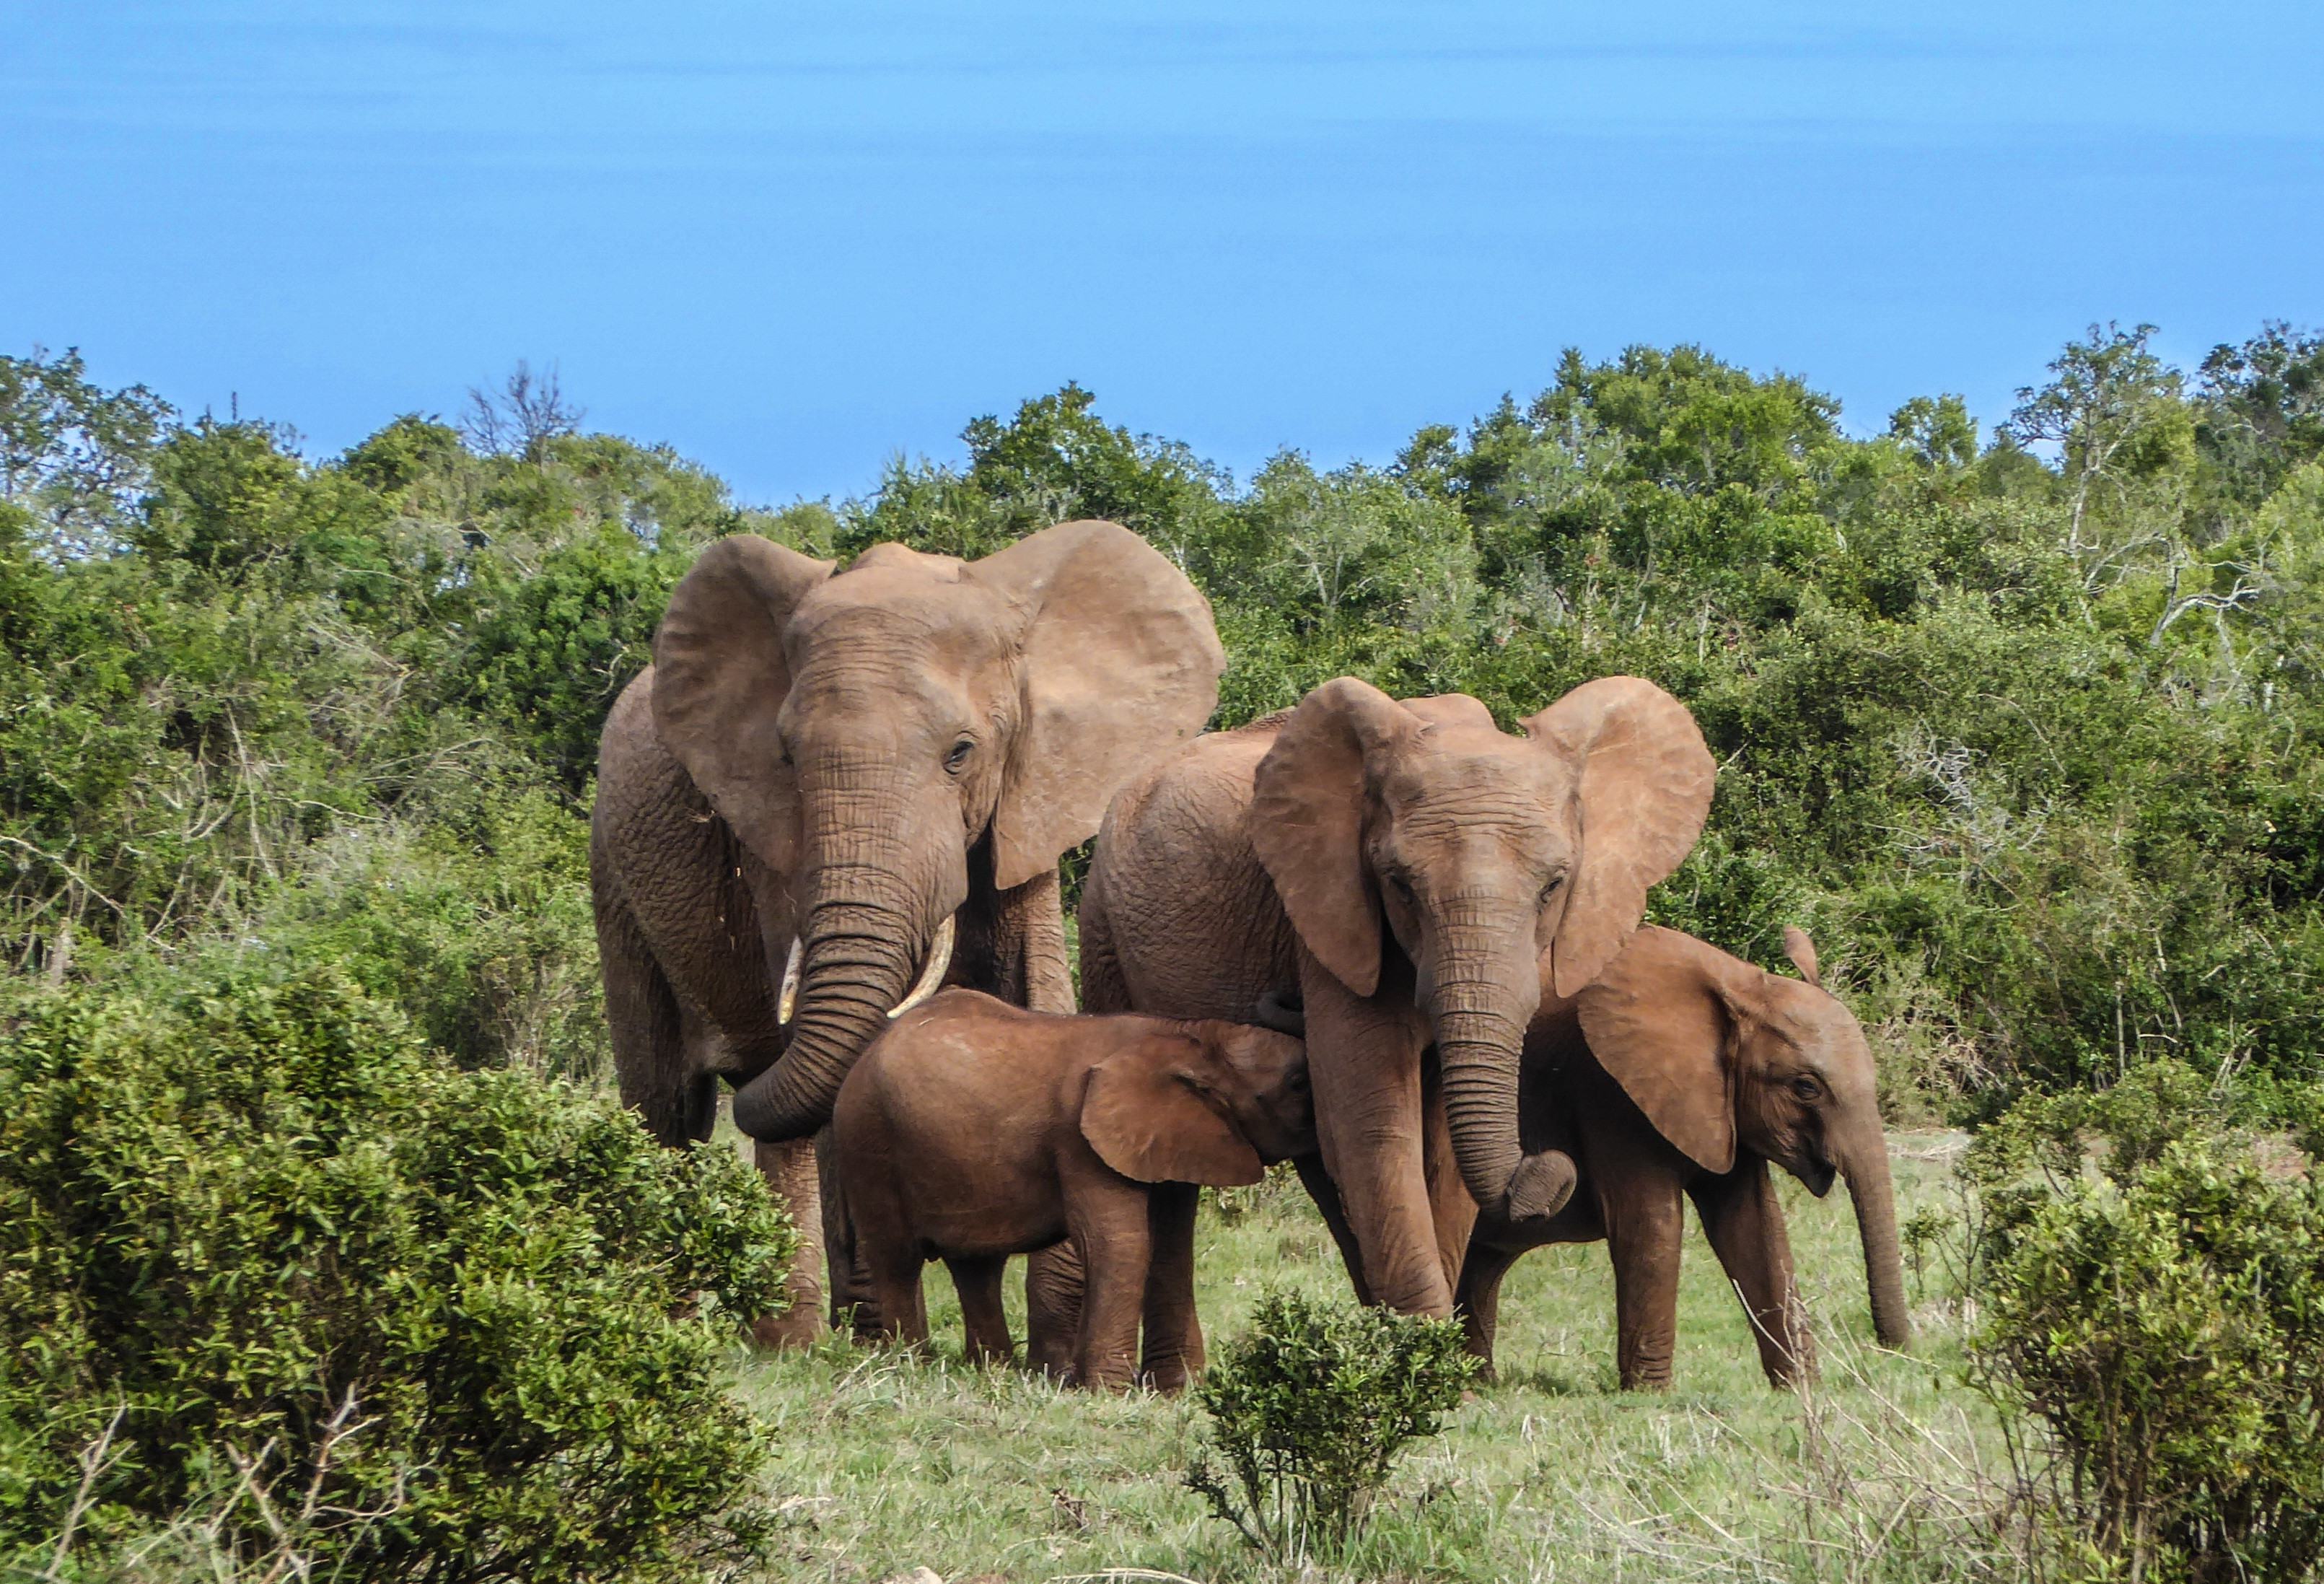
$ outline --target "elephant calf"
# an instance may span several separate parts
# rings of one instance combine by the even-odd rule
[[[1709,1241],[1751,1317],[1768,1380],[1785,1385],[1812,1366],[1809,1339],[1799,1329],[1786,1227],[1766,1169],[1771,1162],[1793,1172],[1819,1198],[1845,1175],[1857,1209],[1877,1339],[1895,1348],[1909,1340],[1890,1173],[1870,1052],[1854,1015],[1820,986],[1813,947],[1802,931],[1786,931],[1786,949],[1805,981],[1773,975],[1676,931],[1642,928],[1593,985],[1537,1020],[1527,1037],[1519,1108],[1527,1150],[1564,1147],[1578,1160],[1581,1181],[1563,1211],[1522,1230],[1488,1213],[1471,1233],[1456,1293],[1472,1351],[1490,1366],[1501,1280],[1522,1252],[1545,1244],[1607,1240],[1615,1267],[1619,1380],[1626,1390],[1667,1386],[1674,1346],[1683,1200],[1692,1198]]]
[[[843,1083],[834,1116],[835,1153],[884,1332],[918,1343],[927,1336],[919,1278],[927,1258],[942,1257],[959,1289],[971,1357],[1002,1362],[1013,1357],[999,1286],[1005,1258],[1073,1238],[1088,1271],[1074,1356],[1074,1377],[1084,1386],[1124,1387],[1140,1376],[1158,1390],[1176,1390],[1202,1365],[1193,1304],[1193,1240],[1197,1186],[1257,1183],[1265,1163],[1315,1150],[1304,1045],[1281,1033],[1214,1021],[1177,1022],[1140,1015],[1070,1016],[1028,1012],[973,990],[949,989],[902,1017],[870,1046]]]

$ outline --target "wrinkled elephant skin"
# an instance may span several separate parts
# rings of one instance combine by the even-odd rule
[[[1042,531],[973,564],[879,544],[841,570],[749,534],[714,543],[674,589],[654,642],[654,664],[622,692],[604,726],[592,833],[592,879],[616,1064],[623,1098],[656,1135],[673,1145],[708,1135],[720,1077],[735,1084],[734,1118],[794,1210],[804,1243],[792,1294],[811,1298],[825,1220],[844,1238],[844,1215],[821,1216],[805,1190],[814,1144],[850,1065],[922,978],[966,985],[1048,1011],[1072,1009],[1057,885],[1057,856],[1092,834],[1112,792],[1202,727],[1223,663],[1206,602],[1168,560],[1118,524],[1083,521]],[[862,1295],[852,1261],[834,1247],[835,1303]],[[798,1304],[773,1334],[810,1335],[818,1323],[812,1306]]]
[[[1615,1267],[1618,1371],[1625,1390],[1666,1387],[1674,1354],[1683,1200],[1692,1199],[1711,1247],[1746,1306],[1769,1382],[1787,1385],[1812,1368],[1811,1339],[1800,1326],[1787,1232],[1767,1166],[1781,1165],[1821,1198],[1838,1176],[1848,1181],[1857,1214],[1876,1333],[1883,1346],[1903,1348],[1909,1340],[1888,1155],[1877,1103],[1873,1057],[1856,1018],[1821,986],[1812,944],[1796,929],[1785,940],[1802,979],[1770,974],[1685,934],[1648,926],[1578,998],[1545,1009],[1527,1035],[1520,1111],[1528,1148],[1567,1148],[1580,1163],[1580,1186],[1565,1210],[1547,1223],[1519,1227],[1490,1215],[1479,1218],[1462,1269],[1457,1297],[1471,1350],[1491,1366],[1500,1283],[1517,1256],[1545,1243],[1607,1240]]]
[[[1506,734],[1477,700],[1458,695],[1400,702],[1351,677],[1323,684],[1288,712],[1196,742],[1122,790],[1102,827],[1081,909],[1084,1000],[1092,1009],[1273,1022],[1286,1005],[1302,1007],[1329,1194],[1319,1195],[1360,1294],[1406,1312],[1446,1315],[1474,1203],[1533,1221],[1555,1212],[1574,1180],[1569,1155],[1521,1149],[1517,1101],[1521,1043],[1545,989],[1569,996],[1589,982],[1637,927],[1648,891],[1691,850],[1709,806],[1715,765],[1687,709],[1649,681],[1618,676],[1584,684]]]
[[[970,991],[946,990],[875,1041],[844,1082],[832,1126],[841,1175],[886,1334],[917,1344],[927,1339],[920,1275],[930,1253],[946,1262],[961,1298],[972,1359],[1006,1363],[1013,1355],[998,1286],[1003,1259],[1070,1237],[1088,1273],[1068,1375],[1083,1386],[1179,1389],[1203,1365],[1194,1313],[1193,1246],[1196,1186],[1254,1184],[1267,1163],[1313,1151],[1312,1107],[1300,1042],[1258,1027],[1133,1016],[1060,1017],[1023,1011]]]

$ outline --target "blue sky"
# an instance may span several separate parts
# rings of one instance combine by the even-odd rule
[[[1709,4],[651,5],[317,5],[0,0],[0,350],[80,346],[97,378],[296,424],[319,455],[410,409],[449,413],[521,357],[556,365],[594,426],[678,446],[759,502],[862,490],[895,451],[951,457],[964,421],[1078,378],[1113,421],[1176,438],[1244,476],[1277,447],[1383,460],[1422,422],[1457,421],[1549,379],[1558,350],[1691,340],[1757,369],[1782,367],[1839,396],[1860,431],[1911,394],[1957,390],[1990,422],[2064,340],[2095,320],[2153,320],[2182,362],[2273,317],[2324,321],[2324,5]]]

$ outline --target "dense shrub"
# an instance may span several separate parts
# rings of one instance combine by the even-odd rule
[[[2305,1579],[2324,1561],[2324,1175],[2314,1154],[2296,1154],[2279,1141],[2257,1153],[2250,1138],[2221,1125],[2218,1094],[2183,1065],[2161,1063],[2135,1071],[2106,1095],[2029,1099],[1978,1138],[1969,1167],[1981,1200],[1974,1267],[1986,1317],[1974,1355],[1985,1383],[2006,1406],[2033,1413],[2054,1440],[2064,1502],[2100,1570],[2160,1579]]]
[[[285,1513],[304,1524],[296,1547],[318,1577],[442,1579],[687,1577],[752,1529],[730,1513],[751,1496],[761,1433],[722,1387],[722,1355],[740,1320],[776,1305],[791,1234],[754,1174],[726,1153],[661,1150],[612,1100],[517,1070],[462,1073],[423,1048],[396,1015],[332,969],[272,977],[234,965],[185,975],[167,995],[88,991],[18,998],[0,1051],[0,1557],[51,1546],[70,1514],[88,1567],[192,1509],[215,1509],[227,1550],[280,1550]]]
[[[1261,1301],[1248,1333],[1222,1348],[1194,1391],[1211,1418],[1211,1448],[1225,1465],[1222,1474],[1206,1452],[1196,1455],[1186,1482],[1255,1547],[1281,1563],[1340,1554],[1356,1535],[1398,1458],[1414,1441],[1437,1433],[1442,1416],[1457,1406],[1477,1367],[1453,1322],[1400,1317],[1382,1309],[1313,1301],[1296,1292],[1277,1292]]]
[[[881,540],[978,557],[1065,515],[1108,514],[1148,535],[1211,597],[1230,660],[1215,723],[1236,726],[1344,672],[1402,694],[1470,691],[1511,725],[1582,680],[1621,671],[1653,677],[1696,710],[1722,764],[1705,840],[1653,911],[1773,966],[1784,924],[1807,922],[1929,1104],[1961,1118],[1989,1116],[2022,1091],[2098,1081],[2145,1051],[2279,1083],[2324,1078],[2324,463],[2319,338],[2274,324],[2185,377],[2161,360],[2145,329],[2101,328],[2065,347],[1986,443],[1960,397],[1915,397],[1872,431],[1796,376],[1744,370],[1693,347],[1562,357],[1535,397],[1419,429],[1391,465],[1333,464],[1286,449],[1238,482],[1171,441],[1111,426],[1076,385],[967,422],[956,460],[898,459],[853,498],[755,512],[669,449],[576,431],[576,412],[520,378],[491,422],[398,417],[338,459],[301,457],[286,428],[177,420],[144,392],[97,390],[73,357],[0,359],[0,957],[58,981],[101,977],[125,960],[324,927],[345,940],[366,987],[391,993],[462,1061],[587,1067],[589,951],[566,859],[581,850],[595,740],[607,704],[643,663],[666,592],[706,542],[748,529],[838,561]],[[551,853],[533,885],[511,853]],[[503,841],[499,802],[532,835]]]
[[[466,1068],[518,1064],[547,1074],[584,1079],[604,1075],[608,1043],[588,885],[586,827],[550,792],[538,789],[512,794],[487,791],[423,825],[393,821],[364,834],[318,845],[297,880],[270,892],[251,922],[252,933],[301,959],[334,961],[371,995],[399,1005],[429,1044]]]

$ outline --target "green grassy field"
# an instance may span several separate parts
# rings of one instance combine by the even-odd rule
[[[1997,1422],[1960,1377],[1963,1315],[1941,1271],[1908,1272],[1919,1336],[1909,1357],[1872,1348],[1853,1218],[1843,1193],[1819,1203],[1784,1177],[1786,1209],[1823,1360],[1821,1381],[1806,1394],[1778,1393],[1765,1385],[1740,1309],[1698,1234],[1688,1247],[1675,1389],[1661,1395],[1614,1389],[1611,1274],[1602,1246],[1538,1250],[1518,1266],[1504,1292],[1499,1384],[1481,1388],[1440,1438],[1410,1454],[1360,1552],[1312,1577],[1574,1579],[1957,1578],[1974,1575],[2006,1545],[2006,1459]],[[832,1343],[809,1355],[751,1355],[739,1365],[741,1390],[775,1422],[780,1445],[769,1480],[788,1519],[780,1577],[875,1580],[925,1566],[947,1580],[1180,1577],[1202,1580],[1272,1577],[1179,1481],[1204,1416],[1186,1400],[1065,1393],[1019,1373],[975,1370],[961,1362],[958,1311],[941,1265],[927,1274],[935,1357]],[[1202,1311],[1213,1343],[1237,1331],[1270,1284],[1344,1297],[1347,1285],[1322,1227],[1294,1180],[1277,1179],[1205,1208],[1199,1255]],[[1895,1135],[1900,1214],[1953,1206],[1949,1169],[1960,1135]]]

